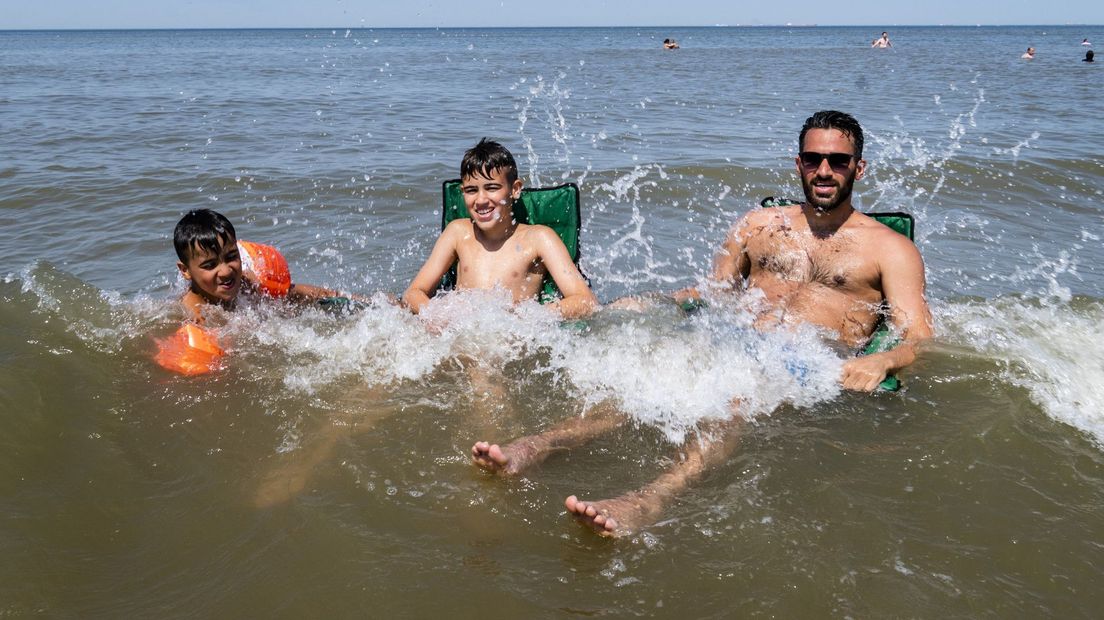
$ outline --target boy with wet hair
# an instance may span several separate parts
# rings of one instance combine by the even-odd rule
[[[226,217],[210,209],[198,209],[187,212],[176,225],[173,236],[174,247],[178,258],[177,267],[189,286],[181,301],[191,312],[197,321],[202,322],[202,308],[207,305],[216,305],[231,311],[236,305],[240,293],[257,293],[263,286],[252,269],[243,269],[243,258],[234,227]],[[293,301],[313,301],[340,295],[336,291],[304,284],[289,283],[286,289],[286,296]]]
[[[501,288],[511,292],[514,303],[537,298],[546,273],[553,279],[563,295],[562,299],[549,305],[566,318],[576,318],[589,314],[599,305],[559,236],[547,226],[522,224],[513,219],[513,206],[523,190],[516,163],[511,153],[499,143],[484,139],[465,153],[461,163],[461,191],[470,219],[456,219],[448,224],[437,240],[430,255],[403,295],[403,303],[416,315],[428,304],[446,272],[456,263],[457,269],[456,289],[460,290]]]

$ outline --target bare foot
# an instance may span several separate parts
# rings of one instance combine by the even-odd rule
[[[481,441],[474,444],[471,451],[474,464],[488,471],[502,475],[515,475],[527,468],[544,460],[551,451],[546,442],[535,436],[527,436],[516,440],[504,446]]]
[[[302,493],[313,473],[315,462],[292,460],[268,474],[262,482],[254,498],[255,505],[260,508],[268,508],[285,503]]]
[[[662,509],[662,504],[657,497],[648,498],[640,493],[629,493],[613,499],[591,502],[580,500],[574,495],[567,497],[564,504],[570,514],[582,523],[591,527],[601,535],[616,537],[627,535],[652,522]]]

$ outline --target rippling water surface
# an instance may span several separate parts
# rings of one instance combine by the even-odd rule
[[[1104,41],[1101,27],[896,28],[889,51],[868,48],[879,28],[361,30],[0,32],[0,248],[0,577],[0,612],[12,615],[284,617],[473,615],[486,608],[510,615],[869,617],[898,616],[1093,617],[1104,603],[1098,584],[1104,571],[1104,344],[1102,67],[1082,63],[1082,38]],[[214,321],[230,355],[223,371],[196,379],[169,375],[150,361],[154,344],[181,320],[171,229],[185,210],[209,206],[233,219],[242,238],[278,245],[298,280],[369,294],[401,292],[427,255],[438,229],[440,181],[457,176],[461,153],[485,135],[511,147],[530,186],[577,182],[583,191],[583,266],[601,299],[691,285],[704,274],[728,225],[765,195],[799,196],[792,163],[802,120],[824,107],[850,111],[866,128],[868,173],[855,192],[863,210],[914,213],[939,338],[904,376],[904,392],[871,395],[840,392],[830,379],[842,360],[811,333],[756,337],[739,309],[713,309],[689,319],[664,306],[641,315],[605,310],[584,329],[554,321],[535,305],[512,309],[494,294],[443,298],[435,330],[382,301],[352,316],[256,305]],[[661,522],[626,540],[601,540],[564,516],[564,496],[607,497],[637,487],[678,457],[672,442],[701,420],[724,415],[730,398],[741,398],[756,414],[735,455],[680,498]],[[585,413],[609,397],[637,422],[506,482],[474,470],[465,455],[475,439],[507,440]],[[805,387],[786,380],[784,361],[796,349],[814,377]],[[1028,44],[1039,49],[1034,62],[1018,59]],[[668,36],[683,44],[677,53],[660,49]]]

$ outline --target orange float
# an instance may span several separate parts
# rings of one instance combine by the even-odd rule
[[[220,348],[214,335],[200,326],[188,323],[184,325],[166,339],[157,339],[158,351],[154,358],[157,363],[168,370],[186,375],[198,375],[213,371],[220,367],[224,351]]]
[[[289,267],[285,258],[276,248],[267,245],[245,241],[238,241],[239,253],[241,257],[243,270],[251,272],[257,278],[259,287],[262,292],[277,298],[286,296],[292,284]]]

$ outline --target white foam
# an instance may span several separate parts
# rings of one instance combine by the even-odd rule
[[[570,349],[561,349],[557,358],[581,397],[593,402],[607,397],[638,421],[662,429],[671,441],[678,442],[701,421],[729,418],[736,412],[749,418],[772,412],[784,402],[807,405],[839,394],[837,379],[843,361],[810,330],[763,334],[747,327],[746,317],[723,310],[716,315],[705,314],[673,325],[667,321],[619,320],[599,325],[593,332],[570,343]]]
[[[1104,306],[1098,301],[1051,299],[1042,301],[1026,299],[1016,296],[978,302],[963,302],[950,305],[942,314],[939,328],[943,339],[966,342],[986,355],[1004,362],[1003,379],[1027,390],[1032,400],[1049,416],[1085,432],[1099,445],[1104,446],[1104,384],[1099,380],[1104,374],[1104,346],[1099,335],[1104,331]]]

